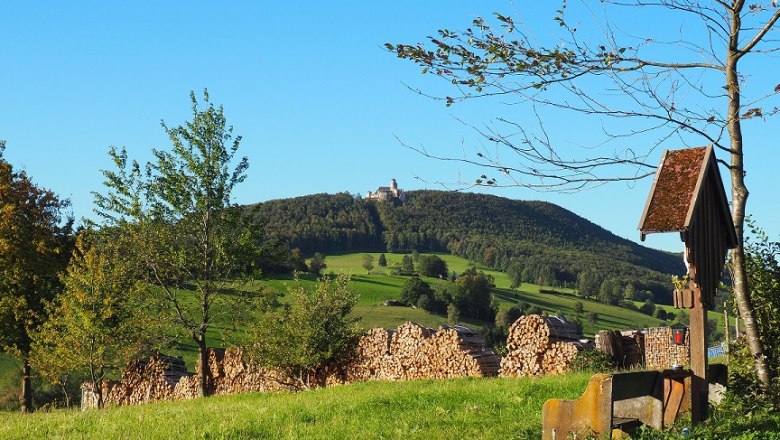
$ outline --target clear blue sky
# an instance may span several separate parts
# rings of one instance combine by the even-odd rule
[[[236,191],[236,202],[249,203],[321,192],[365,193],[396,178],[403,189],[436,188],[435,181],[473,180],[477,172],[452,163],[431,161],[399,145],[396,136],[411,144],[457,152],[479,142],[475,133],[455,120],[457,116],[477,125],[498,116],[522,118],[522,109],[493,102],[447,107],[408,91],[403,82],[437,91],[441,85],[420,75],[417,66],[396,59],[381,47],[386,42],[416,43],[441,27],[464,28],[477,16],[514,9],[529,23],[552,24],[552,7],[543,11],[537,1],[449,1],[341,2],[207,2],[203,1],[127,2],[1,2],[0,11],[0,138],[7,141],[6,158],[15,166],[25,169],[37,182],[72,200],[75,217],[92,216],[92,191],[101,191],[101,170],[111,166],[106,155],[109,145],[126,146],[131,157],[146,160],[152,147],[165,148],[167,143],[159,120],[175,126],[189,117],[188,91],[208,88],[213,102],[223,104],[229,121],[244,138],[240,152],[250,157],[249,179]],[[647,180],[635,185],[616,184],[572,195],[539,193],[520,188],[494,190],[495,194],[517,199],[541,199],[557,203],[626,238],[638,240],[637,225],[651,181]],[[751,192],[748,208],[775,239],[780,236],[780,217],[776,176],[780,155],[776,140],[779,126],[776,119],[746,124],[748,182]],[[548,122],[551,130],[576,139],[599,121],[574,119]],[[776,58],[770,58],[771,65],[759,66],[749,79],[780,82],[780,78],[760,76],[780,69]],[[650,237],[648,245],[680,252],[679,237]],[[541,39],[555,31],[555,27],[541,28]],[[644,140],[637,138],[635,147],[641,150]],[[664,147],[673,149],[682,147],[673,143]]]

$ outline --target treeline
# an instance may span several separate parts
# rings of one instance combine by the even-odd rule
[[[499,270],[522,267],[523,281],[552,286],[576,287],[580,274],[586,271],[597,271],[602,278],[615,278],[624,285],[632,284],[639,291],[650,291],[655,302],[670,302],[670,291],[667,274],[683,273],[684,269],[678,256],[644,247],[619,237],[563,208],[546,202],[513,200],[489,195],[426,190],[407,192],[408,200],[405,204],[369,201],[344,193],[332,195],[322,194],[266,202],[251,207],[265,225],[264,233],[268,237],[276,237],[290,248],[308,256],[315,252],[387,251],[392,252],[448,252]]]

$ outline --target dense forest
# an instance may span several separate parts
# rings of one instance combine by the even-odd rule
[[[448,252],[499,270],[510,270],[521,274],[522,281],[554,286],[576,286],[579,276],[586,271],[598,274],[602,279],[617,278],[623,285],[632,284],[632,288],[651,291],[654,299],[660,302],[669,302],[668,274],[682,274],[684,270],[680,256],[648,248],[619,237],[568,210],[547,202],[513,200],[490,195],[427,190],[407,192],[407,203],[370,201],[344,193],[332,195],[320,194],[266,202],[249,207],[265,223],[265,234],[308,256],[315,252],[387,251],[392,252]]]

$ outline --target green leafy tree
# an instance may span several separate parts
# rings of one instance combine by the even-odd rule
[[[437,255],[421,255],[417,261],[417,268],[419,273],[423,276],[445,278],[447,277],[448,271],[447,263]]]
[[[433,296],[433,291],[429,283],[428,283],[416,276],[414,276],[406,280],[400,291],[401,300],[408,305],[416,305],[420,297],[424,296],[429,298]]]
[[[519,262],[511,262],[506,271],[507,275],[510,280],[510,288],[515,289],[521,286],[523,279],[522,274],[525,267]]]
[[[588,311],[586,315],[588,322],[594,325],[597,323],[599,317],[598,313],[592,311]]]
[[[153,160],[143,168],[135,161],[129,162],[126,152],[112,147],[109,153],[116,166],[116,171],[104,171],[106,194],[96,194],[97,211],[109,225],[115,225],[134,237],[135,243],[127,251],[138,265],[142,278],[158,294],[152,296],[170,316],[161,315],[161,319],[169,319],[190,336],[198,348],[200,395],[206,395],[209,369],[204,367],[207,362],[207,336],[215,317],[224,314],[233,317],[244,315],[257,304],[258,293],[244,288],[240,280],[251,280],[254,274],[254,264],[259,258],[257,227],[253,219],[232,202],[232,191],[245,179],[248,162],[246,157],[241,158],[233,165],[241,139],[227,123],[222,107],[216,107],[210,102],[208,92],[204,91],[202,105],[191,92],[192,120],[176,127],[161,123],[171,143],[170,151],[152,149]]]
[[[415,271],[414,264],[412,258],[408,255],[404,255],[401,262],[396,264],[392,270],[391,273],[395,275],[414,275]]]
[[[606,278],[601,284],[598,295],[598,300],[603,303],[612,305],[616,305],[623,299],[623,287],[616,278]]]
[[[65,290],[59,294],[51,304],[49,318],[33,337],[32,365],[46,378],[55,383],[71,374],[86,372],[98,401],[98,406],[102,406],[103,400],[101,382],[110,374],[115,374],[132,358],[140,353],[156,325],[137,294],[132,294],[136,288],[132,268],[120,247],[110,241],[98,239],[92,232],[86,231],[78,236],[72,258],[63,279]]]
[[[584,311],[584,306],[582,302],[580,301],[576,301],[574,307],[575,313],[580,314],[582,314]]]
[[[494,321],[496,312],[491,306],[491,298],[489,281],[483,272],[478,272],[472,268],[463,273],[456,281],[453,290],[451,294],[453,303],[457,306],[463,316],[472,317],[489,321]]]
[[[756,312],[757,325],[760,330],[765,346],[765,355],[773,377],[780,377],[780,264],[777,260],[780,256],[780,242],[771,240],[763,230],[755,225],[752,219],[748,219],[748,225],[750,233],[746,242],[746,257],[748,282],[751,287],[751,295]]]
[[[381,267],[386,267],[387,265],[387,261],[384,253],[381,253],[378,259],[378,266]]]
[[[580,295],[586,297],[597,297],[603,280],[598,272],[591,270],[585,270],[578,276],[577,287]]]
[[[726,155],[731,182],[732,215],[740,244],[732,251],[732,275],[735,296],[759,378],[766,386],[772,381],[750,295],[743,242],[748,191],[746,180],[743,130],[749,128],[748,120],[762,120],[778,110],[766,110],[758,104],[780,90],[775,84],[748,80],[765,65],[760,61],[780,48],[775,34],[780,11],[775,2],[671,0],[648,2],[641,0],[601,2],[603,9],[596,14],[588,3],[574,9],[566,0],[549,12],[553,22],[531,17],[513,18],[512,14],[495,13],[493,20],[478,17],[464,30],[442,29],[425,44],[385,44],[389,51],[422,67],[422,73],[438,77],[453,85],[453,93],[438,97],[448,106],[463,101],[500,97],[501,102],[526,104],[538,121],[536,128],[503,117],[488,130],[477,129],[478,134],[496,147],[493,154],[480,147],[472,154],[434,155],[423,148],[416,148],[421,154],[443,160],[458,161],[482,168],[474,184],[482,186],[510,185],[566,191],[577,191],[611,182],[640,180],[653,175],[656,164],[651,153],[675,136],[685,145],[711,145]],[[574,152],[560,147],[564,142],[545,128],[544,119],[570,120],[578,116],[598,119],[604,136]],[[630,28],[638,13],[665,24],[654,33],[603,31]],[[552,40],[536,38],[530,28],[552,22],[560,35]],[[615,152],[613,144],[632,136],[646,146],[639,150],[633,144]],[[675,50],[669,50],[665,27],[680,29]],[[506,157],[517,159],[510,164],[501,160]],[[680,105],[680,96],[685,96],[686,105]]]
[[[309,261],[309,272],[317,276],[321,275],[322,270],[326,268],[327,266],[324,255],[318,252],[317,251]]]
[[[374,258],[372,255],[368,254],[364,254],[362,257],[362,267],[368,271],[370,274],[370,272],[374,267],[374,263],[373,265]]]
[[[652,300],[648,299],[647,299],[639,309],[641,312],[650,316],[653,316],[656,310],[656,306],[654,302]]]
[[[455,304],[451,303],[447,307],[447,317],[449,325],[457,325],[460,321],[460,312]]]
[[[359,298],[359,294],[350,287],[350,277],[344,273],[332,278],[322,278],[313,290],[306,289],[297,279],[289,291],[294,299],[291,306],[266,313],[252,328],[254,343],[246,348],[255,362],[262,366],[276,368],[288,374],[296,387],[307,388],[311,386],[318,371],[334,362],[340,361],[348,358],[354,353],[361,333],[357,323],[358,319],[352,315],[352,311]]]
[[[33,410],[31,379],[32,372],[30,362],[32,336],[47,318],[47,305],[62,288],[59,276],[66,266],[70,245],[71,221],[65,219],[63,214],[69,203],[50,191],[35,184],[25,172],[15,170],[3,157],[5,145],[0,141],[0,349],[19,360],[22,367],[21,412],[29,412]]]

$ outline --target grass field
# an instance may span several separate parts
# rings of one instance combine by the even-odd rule
[[[252,394],[214,397],[183,402],[171,402],[87,412],[60,410],[29,415],[0,413],[0,439],[44,438],[49,439],[168,439],[172,438],[203,439],[400,439],[539,438],[541,431],[541,406],[548,397],[574,398],[581,393],[588,379],[587,375],[579,374],[535,379],[466,379],[393,383],[383,382],[368,382],[290,394]]]

